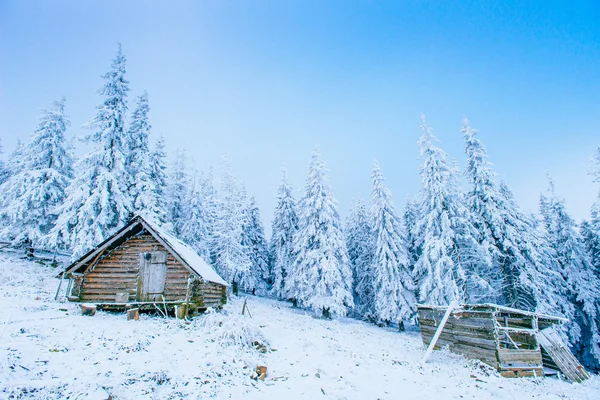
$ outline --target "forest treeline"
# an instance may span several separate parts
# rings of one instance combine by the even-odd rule
[[[283,170],[270,240],[266,238],[258,204],[235,177],[229,162],[225,157],[221,174],[214,176],[213,171],[197,172],[187,167],[185,153],[178,150],[169,166],[162,136],[150,149],[149,97],[144,91],[129,110],[129,83],[126,77],[126,59],[120,47],[99,91],[101,98],[85,138],[90,151],[78,161],[65,135],[70,125],[63,97],[41,112],[38,125],[27,143],[19,143],[6,162],[0,161],[0,238],[16,244],[67,250],[77,257],[105,239],[137,213],[151,219],[193,247],[229,282],[236,282],[242,290],[292,301],[297,305],[329,318],[350,314],[379,324],[415,323],[416,303],[446,305],[455,300],[461,303],[495,303],[517,308],[564,316],[570,320],[562,326],[562,333],[579,359],[590,369],[600,369],[600,199],[593,205],[589,220],[579,224],[569,215],[550,178],[547,191],[540,195],[540,211],[535,215],[524,212],[516,202],[510,187],[495,174],[478,134],[465,119],[461,130],[467,162],[463,172],[448,159],[423,115],[419,143],[421,154],[421,189],[415,198],[408,201],[403,210],[398,212],[377,161],[373,162],[371,196],[368,202],[356,201],[345,222],[339,217],[336,200],[328,181],[326,166],[317,148],[313,151],[301,197],[297,200]],[[595,182],[600,182],[600,147],[593,157]],[[461,176],[465,176],[468,188],[460,187]]]

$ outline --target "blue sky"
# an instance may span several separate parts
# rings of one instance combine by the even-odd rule
[[[132,100],[145,89],[149,92],[154,134],[164,133],[169,151],[183,146],[200,170],[219,165],[222,153],[229,153],[237,176],[261,204],[265,222],[271,219],[282,164],[297,190],[303,186],[311,151],[317,143],[330,169],[331,183],[344,215],[352,198],[369,196],[372,159],[377,157],[399,207],[419,189],[419,117],[424,112],[449,157],[464,166],[463,142],[459,132],[463,115],[478,129],[498,173],[506,180],[524,209],[536,212],[539,193],[546,188],[546,171],[555,178],[558,193],[566,198],[568,208],[577,219],[586,217],[598,191],[588,174],[588,159],[600,142],[600,2],[462,1],[169,1],[0,1],[0,136],[6,154],[13,150],[17,139],[27,140],[37,122],[38,110],[64,94],[67,98],[67,110],[72,122],[70,136],[84,135],[81,125],[93,117],[102,80],[120,41],[127,59]]]

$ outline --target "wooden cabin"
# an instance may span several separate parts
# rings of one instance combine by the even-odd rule
[[[227,283],[190,247],[141,216],[136,216],[126,225],[68,267],[65,275],[70,279],[67,291],[68,301],[92,303],[99,309],[127,309],[133,307],[143,309],[154,309],[159,305],[162,310],[185,306],[187,312],[203,311],[209,307],[219,307],[225,304],[227,299]]]
[[[490,304],[464,305],[453,309],[434,347],[441,348],[447,346],[452,351],[470,358],[478,359],[498,370],[503,377],[539,377],[559,371],[570,380],[577,382],[587,379],[589,375],[562,341],[554,327],[567,321],[563,318]],[[422,305],[418,305],[418,314],[422,340],[425,345],[429,346],[446,313],[448,307]]]

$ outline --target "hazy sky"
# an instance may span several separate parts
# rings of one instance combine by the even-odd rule
[[[449,157],[464,166],[463,140],[459,132],[463,115],[469,118],[485,144],[497,172],[504,177],[525,210],[536,211],[539,194],[546,186],[546,170],[555,178],[558,193],[566,198],[568,208],[577,219],[586,217],[598,191],[588,174],[588,158],[600,143],[600,1],[480,1],[188,1],[0,1],[0,135],[6,156],[14,149],[17,139],[27,140],[37,122],[38,110],[64,94],[72,124],[69,136],[80,136],[85,132],[80,126],[94,116],[102,74],[108,69],[120,41],[127,59],[131,109],[136,95],[148,90],[154,136],[164,133],[169,151],[183,146],[200,170],[219,163],[223,153],[229,152],[236,174],[260,203],[265,221],[271,221],[281,166],[285,164],[295,189],[302,189],[312,148],[317,144],[330,169],[331,184],[344,215],[353,197],[369,197],[372,159],[376,156],[399,207],[419,189],[419,115],[424,112]]]

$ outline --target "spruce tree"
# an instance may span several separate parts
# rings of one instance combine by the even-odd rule
[[[184,216],[180,234],[180,239],[184,242],[189,245],[203,258],[208,262],[210,261],[210,245],[211,239],[209,233],[208,226],[210,222],[203,191],[202,190],[201,178],[195,173],[191,180],[191,189],[187,191],[187,197],[185,200],[186,207],[184,211]]]
[[[164,143],[164,136],[159,136],[154,149],[150,154],[149,159],[149,179],[151,183],[150,187],[154,190],[154,195],[151,197],[154,199],[154,203],[150,207],[153,211],[154,216],[157,222],[161,225],[166,225],[169,229],[173,228],[168,223],[169,218],[167,214],[168,208],[168,202],[166,189],[168,180],[167,175],[165,144]]]
[[[151,126],[149,122],[148,115],[150,109],[148,103],[148,96],[146,92],[137,98],[136,106],[132,114],[130,127],[128,134],[128,152],[125,167],[129,178],[128,187],[133,207],[133,212],[140,213],[153,220],[159,220],[159,214],[162,212],[158,208],[157,192],[155,187],[155,183],[151,178],[152,171],[150,163],[149,137],[151,130]]]
[[[260,216],[260,212],[254,196],[250,198],[247,204],[245,221],[242,234],[242,242],[245,247],[249,257],[250,263],[249,273],[253,276],[254,287],[252,291],[256,290],[257,294],[265,295],[267,292],[267,284],[270,273],[270,267],[269,250]]]
[[[371,215],[373,219],[372,225],[375,238],[375,251],[372,270],[373,278],[374,310],[374,316],[377,321],[386,322],[397,322],[403,327],[403,321],[413,318],[416,312],[415,285],[411,276],[407,238],[400,220],[396,214],[390,190],[385,186],[383,177],[377,161],[375,160],[372,173],[373,184],[371,197],[372,201]]]
[[[55,227],[51,232],[49,239],[54,245],[71,247],[74,259],[102,241],[110,234],[125,224],[129,218],[132,206],[127,186],[128,182],[125,164],[127,150],[127,138],[125,126],[127,103],[128,82],[125,78],[126,68],[126,59],[119,45],[117,54],[108,72],[102,76],[105,81],[99,92],[105,98],[97,108],[97,114],[88,125],[92,132],[86,138],[94,147],[77,166],[78,173],[70,188],[68,198],[59,209],[60,216]]]
[[[574,221],[567,213],[563,199],[558,198],[555,192],[554,184],[550,178],[549,187],[546,195],[540,195],[540,209],[551,246],[554,250],[562,278],[564,299],[573,305],[571,312],[564,315],[569,319],[566,328],[566,332],[575,354],[585,363],[587,367],[595,370],[600,367],[600,335],[597,321],[600,321],[600,281],[595,274],[591,260],[581,236]]]
[[[213,259],[215,270],[228,282],[240,286],[242,290],[252,290],[254,282],[249,279],[253,276],[249,274],[251,263],[248,253],[242,241],[243,228],[245,221],[245,195],[240,188],[233,174],[231,166],[226,156],[223,161],[223,172],[218,193],[215,221],[213,235]]]
[[[1,185],[7,180],[9,175],[8,170],[3,159],[2,161],[2,158],[0,158],[0,185]],[[0,157],[2,156],[3,152],[3,149],[1,139],[0,140]]]
[[[370,216],[367,207],[363,201],[359,199],[352,207],[348,216],[345,227],[346,241],[350,264],[352,268],[354,303],[356,313],[365,319],[375,321],[375,301],[373,277],[373,261],[375,253],[375,246],[376,238],[374,234]]]
[[[53,227],[57,219],[56,208],[66,200],[66,191],[73,177],[73,158],[70,147],[65,138],[65,132],[70,123],[64,112],[65,98],[54,102],[51,107],[42,111],[38,124],[27,146],[22,149],[23,161],[17,172],[0,187],[1,196],[0,200],[1,218],[7,225],[1,235],[10,238],[14,244],[29,243],[38,246],[43,246],[43,239]]]
[[[169,173],[169,177],[168,192],[167,196],[168,200],[168,220],[172,227],[173,234],[177,237],[181,236],[186,217],[187,200],[189,196],[188,192],[190,187],[190,178],[187,172],[187,158],[185,150],[177,149],[174,156]]]
[[[298,228],[298,220],[295,202],[292,189],[287,180],[286,172],[283,168],[281,182],[278,189],[277,200],[272,226],[272,234],[270,244],[270,248],[272,263],[272,293],[276,298],[285,299],[290,298],[285,290],[285,283],[288,274],[288,270],[294,261],[294,250],[293,243],[296,232]]]
[[[418,219],[418,206],[416,202],[409,198],[406,201],[403,214],[404,225],[406,229],[407,242],[408,246],[409,255],[411,263],[411,272],[414,267],[414,265],[419,256],[418,251],[416,244],[416,237],[414,236],[415,230],[415,226]]]
[[[423,163],[420,171],[422,185],[419,195],[418,212],[413,234],[418,256],[413,272],[418,286],[419,301],[436,305],[446,305],[453,301],[464,302],[480,295],[491,290],[491,287],[482,275],[485,271],[488,263],[476,240],[476,231],[469,220],[470,216],[462,201],[455,169],[448,165],[445,152],[434,145],[436,139],[431,128],[427,126],[424,115],[422,117],[422,135],[419,141]]]
[[[491,257],[492,271],[490,280],[494,286],[501,287],[501,303],[508,306],[528,310],[556,312],[560,303],[552,283],[558,278],[552,266],[553,260],[546,249],[547,245],[537,232],[531,220],[518,207],[509,188],[502,181],[499,185],[487,159],[487,154],[483,145],[476,135],[477,131],[470,127],[469,122],[465,118],[462,131],[465,142],[465,151],[467,155],[466,175],[471,185],[471,189],[466,198],[468,206],[474,217],[474,224],[478,232],[478,239]],[[494,284],[495,276],[499,277],[500,281],[498,285]]]
[[[335,200],[331,192],[326,174],[326,168],[317,149],[313,152],[305,187],[305,193],[299,204],[299,226],[294,245],[296,260],[290,269],[286,283],[286,291],[301,307],[305,307],[323,315],[324,317],[343,316],[347,314],[347,307],[352,307],[352,274],[349,263],[346,245]]]

